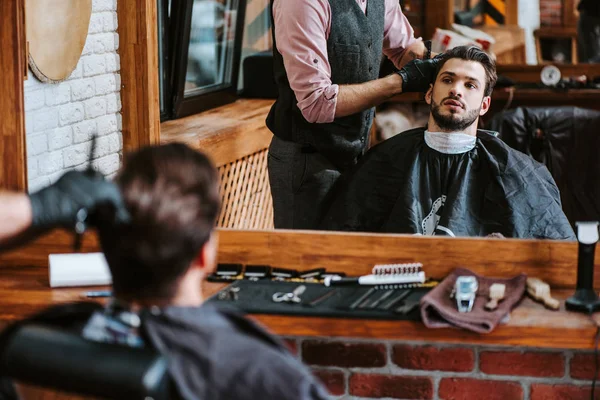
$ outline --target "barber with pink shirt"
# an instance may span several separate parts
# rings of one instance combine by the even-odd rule
[[[275,228],[293,229],[315,229],[327,204],[328,194],[341,174],[353,166],[366,149],[375,106],[398,94],[406,92],[426,92],[435,74],[436,60],[422,60],[426,50],[422,40],[414,38],[414,31],[400,9],[399,0],[271,0],[274,47],[274,75],[280,95],[267,116],[267,125],[274,135],[269,149],[268,160],[269,177],[273,199]],[[382,54],[390,59],[400,71],[379,79],[379,68]]]

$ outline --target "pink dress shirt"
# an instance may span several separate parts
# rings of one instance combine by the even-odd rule
[[[284,65],[291,89],[295,92],[298,107],[307,121],[313,123],[327,123],[334,121],[339,86],[331,82],[331,71],[327,53],[327,43],[331,26],[331,8],[328,0],[274,0],[273,9],[277,49],[283,57]],[[402,12],[398,0],[385,0],[385,12],[383,53],[398,67],[406,48],[415,41],[413,29]],[[367,0],[356,0],[362,11],[366,12]]]

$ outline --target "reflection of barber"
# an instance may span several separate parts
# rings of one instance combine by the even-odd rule
[[[414,38],[413,30],[402,12],[398,0],[296,0],[292,1],[272,0],[274,48],[274,73],[279,95],[267,118],[267,125],[275,135],[269,148],[268,167],[273,200],[275,228],[313,229],[320,216],[327,194],[342,172],[352,166],[366,149],[375,106],[395,95],[404,92],[426,92],[435,70],[435,60],[412,60],[424,56],[425,48],[422,41]],[[383,53],[399,68],[404,67],[400,72],[378,79],[380,61]]]
[[[41,230],[61,226],[74,226],[79,209],[85,208],[89,213],[93,213],[98,206],[110,206],[116,210],[116,217],[118,221],[127,220],[128,214],[123,207],[121,195],[116,186],[105,180],[98,174],[89,172],[71,171],[66,173],[53,184],[30,195],[24,193],[0,192],[0,202],[3,206],[0,210],[0,242],[4,242],[22,233],[30,227],[35,230]]]
[[[578,35],[579,61],[586,63],[600,63],[600,0],[581,0],[578,6],[580,14],[578,26]]]

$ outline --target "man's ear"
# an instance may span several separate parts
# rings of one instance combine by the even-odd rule
[[[433,88],[433,84],[430,84],[430,86],[425,95],[425,100],[428,105],[432,104],[431,103],[432,94]]]
[[[214,231],[207,242],[206,241],[199,251],[193,263],[194,268],[195,267],[203,270],[207,273],[211,273],[214,269],[216,265],[216,257],[217,253],[218,239],[217,235]]]
[[[487,113],[490,107],[491,103],[491,96],[484,96],[480,110],[480,111],[479,115],[482,116]]]

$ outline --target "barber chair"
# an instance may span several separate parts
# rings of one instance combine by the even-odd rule
[[[545,165],[553,177],[560,191],[563,210],[574,228],[576,221],[600,220],[600,130],[600,111],[564,106],[566,107],[521,107],[505,111],[494,116],[486,128],[499,132],[499,137],[509,146],[526,154]]]
[[[95,342],[85,339],[78,334],[54,326],[32,322],[26,322],[9,329],[4,338],[2,351],[0,355],[0,376],[12,379],[16,383],[18,394],[25,396],[34,392],[37,398],[50,398],[46,395],[39,397],[39,392],[31,389],[29,385],[67,392],[94,398],[158,400],[169,399],[169,381],[167,369],[167,360],[153,349],[128,347],[123,345]],[[19,390],[22,384],[26,385],[24,390]]]

